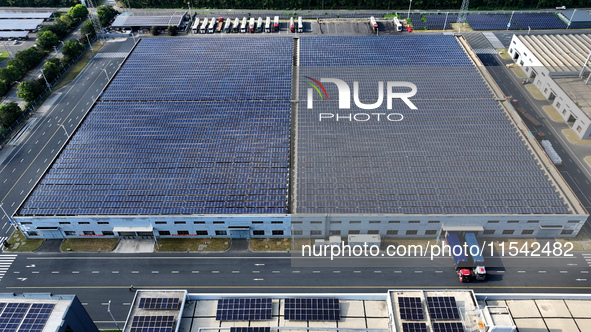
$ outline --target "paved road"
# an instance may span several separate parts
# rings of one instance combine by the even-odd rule
[[[76,129],[108,81],[107,76],[111,78],[133,45],[132,40],[125,40],[121,42],[107,42],[100,52],[101,56],[93,58],[76,79],[73,83],[54,93],[29,121],[30,125],[25,129],[20,137],[11,145],[5,146],[0,152],[0,200],[7,214],[12,216],[18,207],[64,145],[69,137]],[[7,236],[11,233],[6,223],[7,218],[3,212],[0,218],[2,225],[0,232],[0,238]]]
[[[187,289],[191,292],[213,293],[217,292],[382,292],[387,289],[436,287],[441,288],[472,288],[480,292],[550,292],[573,293],[591,290],[591,284],[589,276],[591,255],[585,257],[577,251],[573,258],[539,258],[507,257],[503,259],[489,258],[489,279],[485,282],[461,284],[454,275],[451,257],[438,258],[432,261],[428,258],[392,258],[394,267],[359,268],[293,267],[291,258],[284,254],[256,254],[244,252],[225,256],[217,254],[67,254],[20,254],[15,258],[0,285],[4,292],[51,292],[57,294],[77,294],[93,318],[103,327],[108,327],[111,322],[104,306],[110,299],[117,319],[124,320],[132,298],[128,288],[131,283],[137,288]]]

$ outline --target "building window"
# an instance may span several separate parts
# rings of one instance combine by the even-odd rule
[[[68,225],[71,223],[69,222],[59,222],[60,225]]]
[[[223,224],[226,222],[222,221],[214,221],[213,224]]]
[[[192,223],[197,224],[205,224],[205,221],[195,221]]]
[[[378,224],[382,222],[379,220],[375,220],[371,221],[370,219],[369,223],[372,224]]]
[[[441,222],[436,220],[435,220],[431,220],[427,222],[430,224],[437,224]]]
[[[509,50],[509,53],[512,53],[513,51],[513,50],[511,47]],[[515,43],[514,41],[513,43]]]
[[[379,230],[368,230],[368,233],[366,234],[376,235],[374,234],[379,234]]]
[[[310,233],[311,236],[318,236],[322,235],[322,231],[318,230],[311,230]]]
[[[530,235],[534,233],[534,230],[524,230],[520,233],[523,235]]]
[[[484,230],[482,234],[485,235],[493,235],[495,232],[495,230]]]
[[[311,224],[322,224],[322,221],[310,221]]]
[[[351,220],[353,221],[349,221],[349,224],[359,224],[362,222],[360,221],[355,221]]]
[[[34,231],[29,231],[27,232],[29,236],[38,236],[38,232]]]
[[[560,108],[561,106],[560,102],[557,102],[556,104],[556,108]]]
[[[216,236],[225,236],[227,235],[227,231],[225,230],[216,230],[215,232]]]
[[[170,232],[171,231],[158,231],[159,235],[166,236],[172,235],[170,233]]]
[[[293,234],[294,236],[296,235],[300,236],[303,235],[303,231],[301,230],[293,230]]]
[[[510,235],[514,234],[514,230],[503,230],[502,234],[505,235]]]
[[[519,223],[519,221],[517,220],[511,220],[507,221],[507,223]]]
[[[523,68],[524,64],[523,60],[522,59],[520,62],[520,66],[522,66]]]
[[[539,220],[528,220],[527,223],[531,224],[532,223],[539,223]]]
[[[155,224],[167,224],[167,222],[165,221],[156,221]]]
[[[84,235],[95,235],[95,232],[93,231],[83,231]]]
[[[523,55],[526,56],[527,56],[527,53],[524,52]]]
[[[66,236],[74,236],[76,235],[76,231],[66,231],[64,232]],[[29,233],[30,235],[30,232]]]
[[[488,221],[486,222],[490,224],[496,223],[499,223],[499,220],[490,220]]]
[[[569,220],[568,223],[572,223],[570,224],[575,223],[579,223],[579,221],[577,220]]]
[[[206,230],[197,230],[196,233],[196,235],[201,236],[208,236],[208,231]]]
[[[263,236],[265,235],[265,231],[263,230],[253,230],[253,236]]]
[[[547,93],[548,89],[549,88],[545,88],[544,91],[544,93]]]
[[[525,69],[526,72],[529,72],[529,69],[531,68],[527,67]],[[531,61],[531,60],[530,59],[530,61]]]
[[[114,234],[114,232],[112,231],[102,231],[102,235],[107,236],[113,236]]]
[[[399,221],[390,221],[387,223],[392,224],[398,224],[401,222]]]
[[[407,230],[406,233],[406,235],[416,235],[418,234],[418,230]]]
[[[398,235],[398,230],[387,230],[386,234],[389,235]]]
[[[88,225],[91,223],[89,222],[78,222],[78,224],[83,225]]]
[[[330,230],[329,235],[334,236],[340,236],[341,234],[341,230]]]
[[[293,221],[290,223],[295,224],[302,224],[302,221]]]
[[[360,234],[360,230],[349,230],[348,234],[351,235],[355,235]]]
[[[271,221],[271,224],[283,224],[283,221]]]
[[[407,223],[411,224],[416,224],[420,223],[420,220],[412,220]]]
[[[567,111],[565,108],[562,112],[563,115],[566,115]]]
[[[21,222],[21,225],[32,225],[32,222]]]
[[[573,234],[574,231],[572,230],[562,230],[561,235],[569,235]]]
[[[546,76],[547,75],[543,72],[541,72],[542,76]]]
[[[97,224],[102,225],[107,225],[110,223],[108,222],[97,222]]]
[[[341,221],[333,220],[331,220],[330,223],[333,224],[341,224]]]
[[[180,230],[176,232],[178,233],[176,234],[181,235],[189,235],[189,231],[185,230]]]
[[[252,224],[263,224],[263,221],[252,221]]]
[[[284,231],[282,230],[273,230],[272,233],[272,235],[277,236],[282,236],[284,235]]]
[[[437,230],[426,230],[425,233],[425,235],[435,235],[437,234]]]
[[[174,224],[186,224],[186,222],[184,221],[175,221]]]
[[[515,40],[514,42],[513,40],[513,44],[516,44]]]
[[[582,127],[581,126],[577,126],[576,131],[580,133],[582,131]]]

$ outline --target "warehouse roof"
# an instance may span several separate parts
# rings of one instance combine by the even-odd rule
[[[52,12],[25,12],[5,11],[0,11],[0,19],[48,19],[52,16]]]
[[[518,35],[517,37],[533,54],[545,67],[554,72],[576,72],[580,71],[588,56],[591,51],[591,34],[554,34],[552,35]]]
[[[37,27],[43,23],[44,19],[4,19],[0,21],[0,31],[21,30],[32,30],[37,29]]]

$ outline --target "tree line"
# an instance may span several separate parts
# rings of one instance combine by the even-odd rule
[[[391,0],[200,0],[191,2],[191,8],[247,9],[301,10],[339,9],[364,9],[385,10],[408,9],[409,1]],[[470,9],[492,10],[497,9],[521,9],[552,8],[560,6],[573,7],[591,7],[591,0],[470,0]],[[187,0],[126,0],[122,3],[133,8],[187,8]],[[426,10],[434,9],[447,10],[460,10],[462,0],[413,0],[411,9]]]

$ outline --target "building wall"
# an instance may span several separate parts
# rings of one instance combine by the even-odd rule
[[[59,332],[74,331],[79,332],[100,332],[96,326],[87,312],[77,297],[74,297],[69,309],[66,313],[63,321],[63,325],[60,327]]]
[[[573,123],[572,128],[581,139],[591,139],[591,120],[587,114],[581,110],[550,76],[550,71],[542,65],[540,61],[534,57],[530,50],[514,35],[510,44],[509,53],[514,60],[527,75],[531,78],[533,73],[537,74],[533,82],[548,101],[553,94],[556,98],[551,102],[554,107],[562,117],[566,123],[572,115],[577,120]]]

